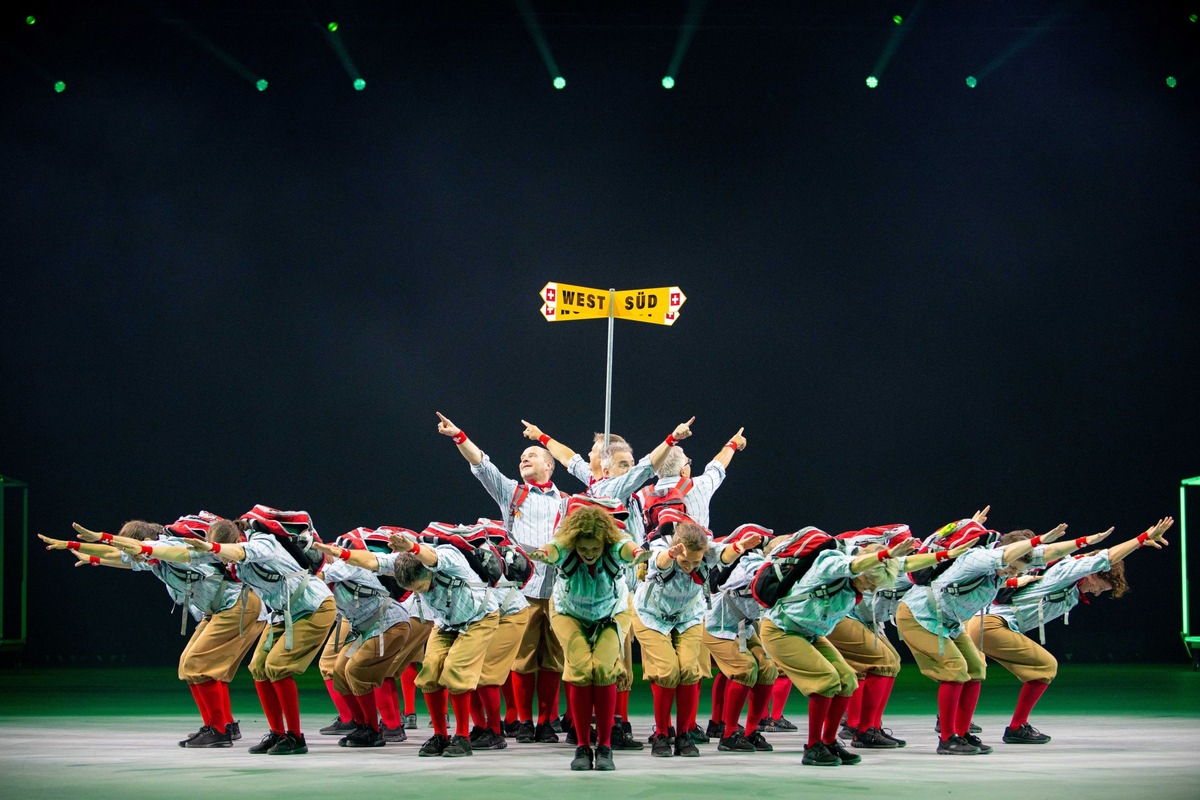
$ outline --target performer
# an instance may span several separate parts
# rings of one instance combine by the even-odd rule
[[[1023,682],[1012,718],[1003,735],[1003,742],[1011,744],[1046,744],[1052,739],[1029,724],[1030,713],[1057,673],[1057,661],[1044,647],[1044,624],[1063,616],[1064,622],[1082,595],[1099,595],[1111,590],[1114,598],[1121,598],[1128,590],[1124,561],[1135,550],[1147,546],[1158,550],[1169,543],[1162,537],[1173,524],[1173,518],[1165,517],[1139,535],[1112,547],[1057,561],[1041,575],[1041,580],[1017,590],[1003,603],[999,599],[988,607],[983,616],[974,616],[965,624],[965,633],[973,641],[982,641],[981,651]],[[1078,539],[1071,546],[1095,545],[1110,533],[1106,532]],[[1053,562],[1063,544],[1045,547],[1045,560]],[[1040,644],[1026,635],[1035,629],[1039,631]]]
[[[477,478],[501,509],[503,522],[511,540],[527,552],[538,549],[552,540],[554,530],[564,510],[565,498],[552,482],[554,459],[545,447],[535,446],[524,449],[519,462],[520,482],[505,476],[462,430],[439,412],[438,432],[451,438]],[[563,652],[550,627],[549,607],[554,578],[553,569],[540,564],[523,591],[530,606],[527,623],[512,670],[520,724],[516,738],[519,743],[557,743],[559,738],[552,728],[552,719],[557,716],[557,703],[563,665]],[[536,728],[532,721],[532,700],[535,684],[538,698],[538,719]]]
[[[1058,540],[1067,528],[1063,523],[1041,537],[1026,538],[1007,534],[993,547],[973,546],[929,585],[914,587],[901,600],[896,619],[901,638],[912,653],[922,673],[939,684],[938,703],[940,735],[937,752],[944,755],[974,755],[991,753],[993,749],[969,731],[986,669],[978,650],[963,628],[964,622],[992,602],[1000,588],[1009,581],[1015,589],[1035,581],[1038,577],[1021,574],[1034,563],[1033,547]],[[971,519],[953,523],[952,542],[956,545],[972,542],[989,534],[983,526],[989,507],[977,512]]]

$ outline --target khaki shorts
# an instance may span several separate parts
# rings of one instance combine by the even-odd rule
[[[530,609],[526,608],[516,613],[500,617],[497,629],[488,648],[478,684],[480,686],[501,686],[508,680],[530,616]]]
[[[631,623],[641,647],[643,674],[645,679],[665,688],[674,688],[699,682],[702,676],[702,663],[700,659],[702,624],[695,625],[681,632],[673,630],[668,634],[663,634],[645,626],[635,613]]]
[[[379,636],[374,636],[364,641],[357,640],[340,650],[335,667],[333,679],[334,688],[340,693],[359,696],[382,686],[384,681],[389,675],[395,658],[406,646],[410,631],[409,622],[400,622],[387,629]]]
[[[584,686],[607,686],[615,684],[624,675],[623,650],[619,624],[606,626],[598,630],[594,641],[589,641],[587,630],[589,623],[567,615],[554,612],[550,618],[554,631],[564,649],[565,659],[563,681],[571,685]]]
[[[984,680],[986,676],[986,666],[972,639],[965,632],[953,639],[942,639],[939,646],[939,637],[927,630],[916,621],[907,605],[901,602],[896,617],[896,624],[902,640],[913,654],[921,673],[937,682],[966,682],[970,680]]]
[[[529,605],[529,614],[527,623],[511,670],[523,674],[531,673],[541,670],[559,672],[563,670],[563,650],[550,625],[550,599],[527,598]]]
[[[790,678],[794,686],[806,697],[815,694],[823,696],[851,696],[858,686],[854,672],[825,637],[817,637],[811,642],[802,636],[784,631],[765,617],[761,622],[760,633],[765,651],[770,655],[778,670]]]
[[[633,604],[634,595],[630,593],[626,610],[617,615],[616,619],[621,628],[623,645],[622,662],[624,669],[616,684],[619,692],[630,692],[633,684],[633,641],[635,637],[632,627],[632,622],[635,615]]]
[[[317,656],[337,617],[336,607],[332,597],[328,597],[313,614],[294,621],[292,628],[293,643],[291,649],[286,648],[286,631],[283,623],[265,628],[256,647],[249,667],[251,674],[256,681],[276,681],[303,673]],[[275,640],[268,650],[265,645],[273,630]]]
[[[901,664],[899,654],[883,633],[877,635],[870,627],[855,619],[847,617],[841,620],[826,638],[838,651],[853,670],[860,682],[868,673],[886,677],[895,677],[900,672]]]
[[[229,683],[233,680],[244,658],[267,624],[258,619],[262,603],[255,593],[243,592],[235,605],[202,620],[194,630],[180,658],[178,670],[178,679],[191,683],[201,683],[213,680]]]
[[[409,617],[410,632],[404,646],[392,663],[388,677],[398,678],[410,664],[420,660],[423,656],[430,633],[435,629],[432,621],[421,621],[415,617]]]
[[[733,682],[747,686],[773,684],[778,676],[778,670],[772,659],[767,655],[757,634],[753,632],[745,642],[745,652],[738,639],[728,640],[715,637],[706,628],[702,634],[702,639],[711,658],[720,672]]]
[[[350,623],[343,617],[339,617],[338,622],[332,629],[324,644],[318,663],[318,668],[323,679],[327,681],[332,680],[334,676],[334,672],[340,651],[346,648],[351,628]]]
[[[451,694],[460,694],[477,688],[489,645],[498,628],[499,622],[499,612],[492,612],[469,626],[461,633],[436,630],[430,633],[423,658],[422,667],[416,679],[416,684],[425,694],[445,687]]]
[[[1057,659],[1040,644],[1024,634],[1012,631],[1000,616],[986,614],[983,618],[983,653],[985,658],[991,658],[1023,682],[1038,681],[1049,683],[1057,676]],[[980,616],[973,616],[964,627],[964,632],[973,643],[979,641]]]

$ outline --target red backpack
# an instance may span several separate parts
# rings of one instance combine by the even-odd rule
[[[767,562],[758,570],[750,584],[750,592],[756,601],[765,608],[770,608],[787,596],[795,585],[806,573],[821,553],[838,548],[838,540],[829,534],[814,527],[806,527],[788,536],[783,543],[772,552]]]
[[[312,547],[313,543],[322,541],[313,524],[310,515],[305,511],[283,511],[259,504],[241,516],[241,519],[248,520],[251,532],[271,533],[279,543],[300,565],[314,575],[320,571],[324,564],[325,558],[324,554]]]
[[[963,519],[947,524],[925,539],[917,550],[917,554],[936,553],[956,548],[964,544],[989,546],[999,538],[999,532],[989,530],[973,519]],[[949,568],[952,562],[946,559],[930,567],[908,573],[908,577],[915,585],[928,586]]]
[[[405,531],[411,534],[407,529],[393,528],[374,530],[364,527],[358,527],[338,537],[336,541],[336,546],[351,550],[364,550],[380,554],[387,554],[392,552],[389,545],[389,533]],[[393,576],[386,574],[376,574],[377,578],[392,598],[402,602],[412,593],[398,586]],[[356,592],[356,596],[378,595],[378,591],[355,583],[350,587]]]
[[[203,510],[197,514],[181,516],[172,524],[165,526],[166,531],[182,538],[205,539],[212,524],[220,520],[219,516]]]
[[[649,532],[659,528],[663,521],[662,516],[665,511],[672,510],[691,520],[686,507],[685,498],[695,484],[690,478],[679,483],[662,493],[656,492],[653,486],[647,486],[636,493],[641,506],[645,530]]]
[[[714,540],[714,544],[731,545],[752,534],[759,534],[763,539],[753,550],[761,550],[773,536],[773,530],[751,523],[740,525],[728,536]],[[714,594],[722,590],[728,579],[745,554],[745,552],[736,557],[729,565],[719,562],[709,570],[707,579],[709,592]],[[740,592],[743,596],[749,592]]]
[[[495,587],[503,578],[503,557],[499,549],[484,536],[476,536],[476,542],[469,541],[467,537],[477,533],[478,526],[456,525],[439,522],[432,522],[415,537],[419,542],[433,547],[451,545],[463,555],[471,569],[483,584],[489,587]],[[441,573],[435,573],[435,580],[440,579]],[[453,580],[441,582],[447,584]]]

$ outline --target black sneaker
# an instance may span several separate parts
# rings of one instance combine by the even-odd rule
[[[852,728],[843,722],[839,731],[838,736],[841,740],[852,741],[856,736],[857,732],[856,728]]]
[[[381,730],[376,730],[368,724],[360,727],[358,731],[344,738],[348,743],[343,746],[354,748],[381,747],[386,746],[386,741],[383,736]],[[342,740],[339,740],[339,745],[341,745]]]
[[[698,757],[700,753],[695,743],[688,734],[676,736],[674,747],[674,755],[684,757]]]
[[[270,731],[263,736],[259,743],[248,748],[248,751],[253,754],[262,754],[266,753],[283,739],[285,735]]]
[[[211,726],[204,729],[196,736],[188,740],[185,746],[188,748],[223,748],[232,746],[232,739],[227,726],[226,733],[219,733]]]
[[[473,756],[473,749],[468,736],[454,735],[440,754],[444,757],[450,757],[452,758]]]
[[[735,731],[728,737],[721,737],[717,746],[717,750],[723,752],[753,752],[755,749],[754,745],[743,735]]]
[[[880,729],[871,727],[861,731],[856,732],[850,743],[852,747],[866,749],[896,749],[898,745],[895,740],[885,737]]]
[[[665,735],[656,733],[652,735],[650,739],[651,749],[651,755],[655,757],[670,757],[674,755],[673,750]]]
[[[936,753],[946,755],[979,755],[979,749],[969,743],[964,739],[956,735],[952,735],[947,740],[939,740]]]
[[[515,738],[517,735],[520,728],[520,724],[519,720],[514,720],[510,722],[502,722],[502,730],[505,736],[508,737]]]
[[[968,734],[965,738],[967,743],[977,748],[979,752],[978,754],[983,755],[991,754],[994,750],[991,746],[984,744],[979,737],[973,734]]]
[[[358,726],[354,721],[345,722],[341,721],[340,717],[335,717],[331,724],[320,729],[319,732],[322,735],[328,735],[345,736],[355,731]]]
[[[490,733],[490,730],[486,728],[478,726],[474,726],[471,730],[468,738],[473,747],[477,744],[478,740],[486,733]]]
[[[669,726],[667,734],[667,742],[674,746],[676,739],[676,731],[674,726]]]
[[[754,747],[755,752],[769,752],[773,751],[773,747],[765,738],[762,733],[756,731],[745,739]]]
[[[539,743],[558,743],[560,740],[557,734],[553,729],[552,725],[548,723],[539,723],[535,728],[533,740]]]
[[[687,731],[686,736],[695,744],[706,744],[710,743],[710,738],[703,732],[697,724],[691,730]]]
[[[268,755],[293,755],[306,754],[308,750],[303,734],[295,733],[289,731],[272,747],[266,751]]]
[[[239,721],[233,721],[228,723],[226,727],[227,732],[231,734],[231,738],[234,742],[242,738]]]
[[[578,744],[577,738],[573,722],[573,720],[565,718],[561,721],[557,718],[550,723],[551,729],[557,733],[564,733],[565,741],[569,744]]]
[[[402,715],[402,727],[406,729],[415,729],[418,727],[416,713]]]
[[[598,771],[611,771],[615,770],[615,765],[613,759],[612,748],[603,746],[597,746],[595,750],[595,758],[594,769]]]
[[[778,732],[794,732],[798,730],[796,725],[785,718],[782,715],[774,721]]]
[[[969,726],[969,734],[977,734],[982,732],[982,728],[973,722]],[[940,720],[940,716],[935,718],[935,722],[934,731],[940,733],[941,731]]]
[[[611,746],[613,750],[635,751],[644,749],[644,744],[633,737],[629,723],[614,723],[611,735]]]
[[[802,760],[802,765],[832,767],[838,766],[842,763],[839,758],[828,750],[825,744],[818,742],[806,748]]]
[[[531,721],[517,722],[517,730],[515,734],[516,742],[525,744],[537,742],[535,735],[535,727]]]
[[[205,733],[206,731],[210,730],[209,726],[204,725],[195,732],[191,733],[185,738],[178,742],[178,747],[187,747],[189,742]]]
[[[1005,728],[1002,739],[1005,743],[1016,744],[1044,744],[1050,742],[1052,737],[1042,733],[1027,723],[1014,729],[1010,726]]]
[[[570,719],[565,715],[553,718],[549,724],[552,730],[556,733],[563,733],[571,723]]]
[[[780,729],[777,726],[777,720],[767,717],[762,719],[757,727],[757,731],[765,733],[768,732],[779,732]]]
[[[840,759],[842,765],[853,765],[861,762],[862,757],[847,750],[835,736],[833,743],[825,743],[826,749],[832,754]]]
[[[875,730],[884,738],[896,743],[897,748],[902,748],[906,746],[907,741],[894,736],[890,729],[876,728]]]
[[[576,748],[574,757],[570,763],[570,769],[573,771],[589,771],[593,769],[593,751],[589,746],[584,745]]]
[[[710,720],[707,724],[705,733],[710,739],[720,739],[725,738],[725,726],[723,721]]]
[[[403,724],[393,728],[383,724],[382,723],[380,732],[382,737],[385,742],[392,743],[402,742],[407,740],[407,734]]]
[[[449,737],[435,733],[427,740],[422,745],[418,753],[419,757],[440,757],[450,742]]]
[[[469,741],[474,750],[502,750],[507,748],[507,742],[504,736],[498,734],[489,728],[484,728],[478,738],[473,738]]]

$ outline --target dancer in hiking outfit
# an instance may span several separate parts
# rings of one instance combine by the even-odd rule
[[[389,536],[389,545],[396,553],[380,554],[359,550],[345,550],[336,557],[353,566],[393,576],[399,587],[415,594],[419,618],[434,621],[435,627],[428,640],[416,683],[425,695],[434,733],[419,750],[420,757],[462,757],[474,755],[469,737],[471,692],[477,688],[489,646],[499,624],[499,608],[502,593],[483,584],[462,551],[454,544],[422,545],[409,533],[392,531]],[[448,733],[448,699],[453,708],[457,730],[452,738]]]
[[[628,591],[624,578],[625,570],[645,554],[622,532],[608,509],[596,505],[573,508],[559,527],[553,542],[529,554],[533,560],[558,567],[552,606],[552,626],[564,649],[566,667],[564,674],[574,730],[581,733],[571,770],[613,770],[612,743],[613,727],[605,723],[614,717],[617,693],[616,682],[625,669],[622,660],[623,631],[617,618],[628,606]],[[587,738],[594,712],[599,725],[597,747],[593,753]]]
[[[719,738],[718,750],[728,752],[767,752],[774,749],[757,728],[769,704],[778,671],[764,649],[755,627],[764,609],[748,592],[749,583],[766,560],[760,546],[771,538],[772,532],[760,526],[748,524],[739,527],[720,543],[729,544],[758,535],[758,546],[746,550],[720,579],[719,589],[713,593],[702,636],[705,647],[719,671],[714,687],[714,711],[706,735]],[[737,723],[748,699],[750,704],[744,729]]]
[[[724,480],[734,453],[745,449],[747,442],[743,435],[744,426],[728,441],[706,466],[701,474],[693,477],[690,461],[680,446],[671,447],[666,458],[656,472],[658,479],[653,487],[638,492],[642,507],[647,509],[653,497],[661,498],[674,490],[682,496],[688,518],[707,529],[709,525],[711,499]]]
[[[186,551],[183,538],[201,535],[217,517],[202,511],[198,516],[183,517],[167,527],[139,520],[127,522],[116,537],[91,531],[76,523],[74,527],[80,538],[88,542],[108,541],[111,545],[62,542],[63,547],[81,551],[102,548],[108,551],[102,561],[104,565],[149,572],[162,581],[173,601],[181,607],[181,633],[189,614],[198,622],[179,659],[178,678],[188,684],[202,718],[202,728],[179,742],[181,747],[198,748],[231,747],[234,740],[241,738],[239,726],[233,719],[228,687],[266,623],[259,598],[243,590],[242,585],[217,566],[206,564],[174,564],[156,559],[145,551],[175,546]],[[40,537],[48,543],[56,541]]]
[[[602,459],[606,446],[604,433],[595,432],[587,460],[566,445],[546,435],[534,424],[521,420],[526,427],[523,434],[527,439],[538,442],[551,453],[552,457],[566,468],[569,473],[589,489],[605,477]],[[626,440],[620,435],[609,433],[608,438],[608,447],[627,444]]]
[[[784,554],[795,550],[798,562],[815,552],[815,556],[800,578],[781,579],[782,596],[770,598],[772,602],[764,613],[760,629],[763,647],[780,669],[808,699],[808,736],[802,764],[817,766],[834,766],[859,763],[862,758],[844,749],[836,738],[842,717],[857,684],[854,672],[826,637],[861,599],[863,592],[893,583],[900,567],[900,560],[916,547],[910,539],[888,549],[874,545],[855,555],[838,548],[833,537],[810,527],[788,537],[776,537],[767,546],[768,561],[759,575],[783,565]],[[760,602],[765,599],[757,576],[753,587]]]
[[[1034,547],[1057,540],[1067,529],[1063,523],[1041,537],[1024,538],[1019,531],[1001,537],[994,547],[974,546],[957,558],[951,566],[927,586],[915,586],[906,593],[897,611],[896,622],[901,638],[912,653],[922,673],[939,684],[938,703],[940,736],[936,752],[946,755],[977,755],[993,751],[969,730],[986,670],[983,660],[975,644],[963,629],[964,622],[990,605],[1003,585],[1018,588],[1037,580],[1036,576],[1021,574],[1035,563]],[[955,545],[979,543],[991,535],[982,525],[987,516],[989,506],[968,519],[946,525],[946,543]]]
[[[1124,559],[1137,549],[1148,546],[1158,550],[1169,543],[1162,537],[1173,524],[1172,517],[1165,517],[1139,535],[1112,547],[1060,560],[1048,567],[1037,582],[1017,590],[1002,602],[1000,598],[988,607],[983,616],[972,616],[965,626],[965,634],[974,642],[982,642],[982,652],[1021,680],[1022,685],[1012,719],[1002,735],[1007,744],[1046,744],[1052,739],[1030,725],[1027,718],[1057,673],[1057,660],[1045,648],[1044,625],[1060,617],[1066,618],[1083,595],[1099,595],[1112,589],[1114,598],[1121,598],[1129,588],[1125,578]],[[1094,545],[1104,539],[1109,532],[1074,540],[1073,546]],[[1063,543],[1045,547],[1044,559],[1053,562],[1064,546],[1072,543]],[[1028,635],[1035,629],[1039,631],[1040,644]]]
[[[465,433],[439,412],[438,432],[451,438],[477,478],[500,508],[504,525],[512,541],[528,553],[549,543],[564,509],[565,497],[551,482],[555,459],[543,446],[525,448],[519,462],[520,482],[505,476]],[[559,740],[550,723],[557,715],[557,703],[563,665],[563,652],[550,626],[549,608],[555,569],[538,563],[535,573],[522,591],[530,605],[528,620],[512,669],[520,724],[516,738],[521,743],[537,742],[554,743]],[[532,702],[535,686],[538,699],[537,726],[532,722]]]
[[[688,733],[694,726],[699,702],[702,671],[708,664],[702,660],[702,634],[706,605],[706,581],[709,568],[718,561],[728,565],[745,551],[757,545],[759,540],[753,535],[728,545],[713,544],[709,530],[669,510],[658,536],[651,536],[647,575],[635,594],[633,627],[641,645],[644,677],[650,681],[654,700],[655,730],[651,739],[652,755],[659,757],[681,756],[695,757],[700,754]],[[670,726],[672,705],[677,705],[676,728]],[[677,729],[674,748],[668,742]]]

